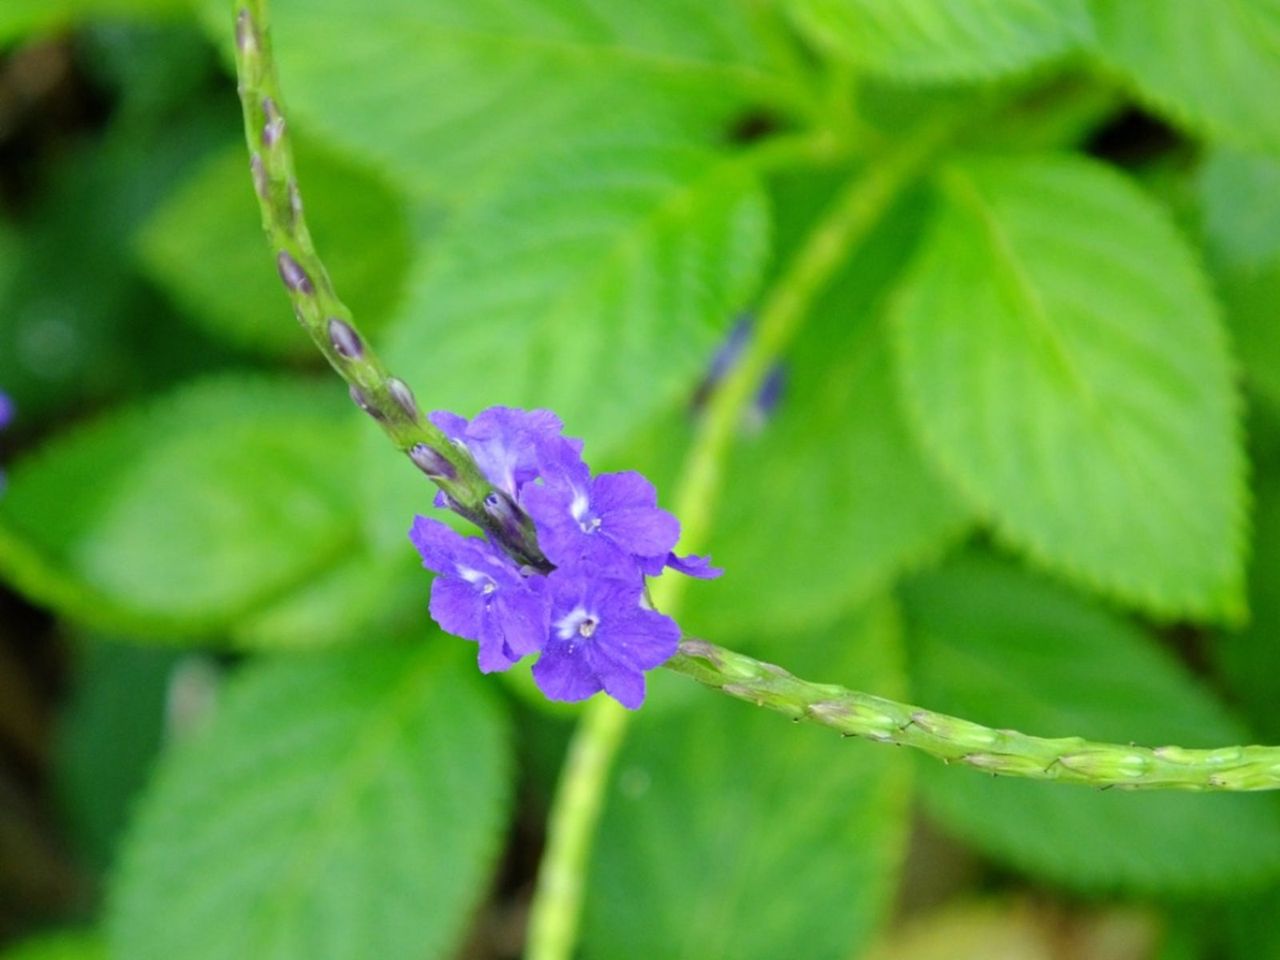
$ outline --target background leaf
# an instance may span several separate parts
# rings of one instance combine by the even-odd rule
[[[479,207],[451,233],[447,246],[424,262],[405,309],[389,333],[386,354],[392,369],[419,388],[423,404],[471,416],[491,404],[553,408],[565,421],[569,435],[585,437],[591,457],[598,458],[646,418],[691,390],[732,315],[753,296],[768,252],[769,215],[766,200],[750,168],[740,158],[685,145],[605,141],[551,154],[517,183]],[[426,508],[431,495],[415,472],[395,458],[370,458],[379,543],[401,545],[409,516]]]
[[[62,811],[85,859],[99,869],[109,866],[137,796],[144,786],[163,742],[170,683],[179,654],[173,651],[144,648],[96,638],[84,643],[75,687],[64,708],[57,734],[56,775]]]
[[[211,333],[240,346],[260,350],[271,355],[312,356],[315,347],[291,319],[288,303],[263,238],[242,143],[221,151],[186,180],[144,226],[137,244],[148,275],[185,308],[187,316],[199,322]],[[307,206],[308,223],[343,298],[366,330],[376,330],[397,302],[410,258],[410,229],[403,201],[378,177],[330,153],[312,148],[299,153],[299,176]]]
[[[1163,616],[1238,617],[1242,610],[1242,555],[1245,508],[1237,404],[1225,339],[1201,273],[1173,228],[1155,207],[1122,178],[1085,159],[1029,158],[976,160],[947,172],[937,221],[896,303],[898,357],[909,412],[927,450],[973,504],[989,516],[1000,536],[1043,563]]]
[[[893,0],[789,0],[797,22],[817,42],[869,72],[918,81],[985,79],[1021,70],[1071,51],[1092,35],[1087,0],[970,0],[961,4],[942,0],[914,0],[908,4]]]
[[[64,28],[71,22],[88,17],[141,17],[172,16],[183,9],[184,0],[7,0],[0,10],[0,45]]]
[[[1227,142],[1280,152],[1280,115],[1270,107],[1280,96],[1280,0],[1091,0],[1096,25],[1098,52],[1103,61],[1136,88],[1137,94],[1172,119]]]
[[[1264,742],[1280,743],[1280,718],[1275,709],[1280,700],[1280,469],[1280,445],[1273,425],[1270,430],[1259,429],[1259,433],[1271,441],[1260,455],[1255,497],[1256,516],[1250,574],[1251,620],[1243,630],[1220,637],[1214,651],[1234,696]]]
[[[230,960],[234,958],[337,960],[375,956],[389,960],[447,957],[484,886],[510,806],[507,729],[455,644],[439,639],[429,645],[397,646],[307,655],[255,666],[233,688],[208,731],[169,757],[129,839],[111,899],[108,933],[114,954],[136,960],[181,956],[195,960]]]
[[[599,837],[584,932],[584,955],[592,959],[729,957],[758,960],[788,955],[802,941],[804,956],[822,960],[855,956],[879,925],[889,907],[903,850],[907,795],[902,756],[867,744],[846,742],[824,730],[779,723],[777,717],[722,698],[707,698],[685,713],[641,720],[625,746]],[[819,637],[775,639],[764,647],[797,668],[822,669],[830,679],[885,691],[900,688],[899,635],[895,610],[883,601]]]
[[[81,589],[70,613],[93,622],[119,613],[155,630],[207,629],[274,599],[337,561],[355,539],[352,460],[341,453],[351,420],[342,391],[269,378],[223,377],[198,382],[156,404],[110,417],[64,438],[17,466],[0,507],[0,532],[8,531],[10,550],[0,549],[0,562],[23,577],[34,553],[43,571],[31,586],[48,590],[52,601],[66,601],[65,580]]]
[[[586,0],[522,0],[457,4],[447,0],[383,0],[372,9],[339,0],[282,0],[274,7],[278,52],[290,103],[313,129],[356,154],[371,156],[414,190],[446,186],[453,196],[465,195],[570,133],[576,137],[595,131],[666,130],[713,136],[757,96],[782,96],[785,85],[770,68],[743,5],[729,0],[619,0],[605,5]]]
[[[1,960],[107,960],[108,956],[105,945],[96,934],[76,932],[61,932],[42,935],[28,939],[0,953]]]
[[[969,515],[919,454],[898,400],[882,312],[886,290],[914,248],[924,208],[916,197],[891,215],[849,261],[811,313],[783,364],[785,385],[778,410],[755,434],[740,438],[708,543],[726,576],[690,595],[689,628],[712,636],[773,630],[785,634],[819,625],[860,603],[913,564],[937,552],[960,535]],[[794,210],[801,181],[779,196],[780,206]]]
[[[1237,353],[1254,387],[1264,392],[1273,404],[1280,405],[1280,317],[1275,306],[1280,300],[1280,217],[1274,201],[1280,194],[1280,161],[1227,149],[1210,151],[1198,181],[1206,245],[1226,309],[1226,315],[1237,346]]]
[[[1207,692],[1137,630],[1059,588],[988,558],[969,557],[913,582],[905,592],[915,699],[927,707],[983,723],[1045,736],[1080,736],[1101,741],[1209,747],[1248,742],[1248,734]],[[1116,889],[1185,894],[1246,886],[1280,874],[1280,805],[1269,795],[1101,792],[1046,782],[994,779],[926,760],[919,764],[920,785],[927,809],[964,840],[1021,869],[1073,888],[1095,891]]]

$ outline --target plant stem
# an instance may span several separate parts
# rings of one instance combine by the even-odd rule
[[[505,493],[493,489],[468,455],[423,417],[407,385],[388,374],[337,297],[307,231],[268,34],[266,0],[236,0],[237,66],[253,178],[265,228],[298,320],[352,391],[352,398],[378,422],[399,449],[449,496],[456,510],[493,535],[515,557],[545,571],[549,566],[538,548],[531,523]],[[1131,788],[1256,790],[1280,788],[1280,747],[1229,747],[1216,750],[1152,749],[1092,743],[1079,738],[1044,739],[986,727],[878,697],[800,680],[782,669],[700,641],[687,640],[667,667],[729,694],[857,736],[915,747],[947,761],[956,760],[990,773]],[[676,499],[676,512],[683,522],[682,549],[696,552],[706,544],[731,445],[745,410],[771,366],[790,343],[816,297],[854,246],[861,242],[951,134],[959,117],[949,117],[894,145],[851,180],[803,246],[765,302],[744,353],[713,395],[688,456]],[[548,844],[532,909],[528,955],[531,960],[568,960],[577,937],[586,869],[611,769],[624,736],[629,713],[600,697],[588,706],[573,740],[550,818]],[[832,139],[800,137],[762,144],[750,161],[766,168],[800,159],[823,161],[840,155],[848,138],[837,133]],[[654,606],[671,615],[678,609],[686,579],[666,576],[653,584]]]
[[[999,730],[906,704],[828,684],[815,683],[796,678],[782,668],[702,641],[686,639],[668,668],[739,698],[782,713],[797,721],[808,720],[834,729],[845,735],[913,747],[948,763],[958,761],[988,774],[1130,789],[1179,789],[1213,791],[1254,791],[1280,789],[1280,746],[1239,746],[1211,749],[1187,749],[1175,746],[1149,747],[1091,742],[1079,737],[1041,738],[1010,730]]]
[[[941,126],[907,142],[874,165],[854,176],[802,247],[763,304],[757,326],[742,357],[714,393],[688,455],[676,495],[675,512],[682,524],[681,549],[694,553],[705,547],[721,489],[725,462],[745,410],[771,366],[799,330],[812,303],[854,246],[863,240],[945,137]],[[567,960],[572,955],[581,913],[585,875],[609,777],[625,733],[629,714],[610,701],[599,699],[588,706],[574,735],[550,816],[548,838],[531,911],[527,960]],[[653,582],[651,595],[655,608],[676,617],[688,579],[668,576]]]
[[[266,0],[235,0],[236,64],[252,178],[266,234],[276,255],[277,268],[300,324],[337,372],[349,384],[352,400],[380,424],[395,445],[449,497],[453,509],[492,535],[516,560],[545,572],[552,568],[537,546],[533,523],[506,493],[491,486],[467,452],[451,441],[422,414],[408,385],[390,374],[360,332],[349,310],[338,297],[309,234],[294,166],[291,144],[271,45]]]

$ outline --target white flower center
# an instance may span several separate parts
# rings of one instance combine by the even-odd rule
[[[592,637],[599,625],[599,618],[579,606],[556,622],[555,626],[558,637],[562,640],[570,641],[576,638],[588,639]]]
[[[479,585],[484,596],[496,592],[497,586],[493,579],[483,572],[461,565],[455,565],[459,576],[468,583],[474,585]]]

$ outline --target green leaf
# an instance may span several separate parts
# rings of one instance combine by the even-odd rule
[[[1220,638],[1217,654],[1233,693],[1260,738],[1269,743],[1280,742],[1280,589],[1280,481],[1273,467],[1258,480],[1255,494],[1256,518],[1250,575],[1251,620],[1244,630]]]
[[[171,17],[185,10],[185,0],[6,0],[0,8],[0,47],[35,35],[51,33],[87,18],[142,18]]]
[[[1280,0],[1091,0],[1096,26],[1098,55],[1106,65],[1119,73],[1150,104],[1179,123],[1231,143],[1273,151],[1280,150],[1280,115],[1272,107],[1280,95]]]
[[[597,843],[586,909],[583,954],[593,960],[726,957],[761,960],[794,955],[801,942],[804,957],[835,960],[857,955],[890,909],[904,847],[907,805],[904,756],[873,745],[844,741],[823,730],[783,723],[775,716],[720,697],[705,697],[689,711],[652,720],[642,715],[623,751]],[[882,601],[829,633],[796,641],[774,641],[767,649],[796,670],[821,668],[829,678],[883,691],[901,688],[898,623],[894,609]]]
[[[784,632],[814,627],[863,601],[906,569],[935,554],[959,536],[969,515],[918,453],[898,400],[882,310],[885,293],[914,248],[923,212],[917,198],[895,212],[851,258],[816,305],[784,363],[785,385],[779,410],[756,434],[739,439],[708,545],[716,563],[727,570],[723,578],[690,594],[690,628],[717,637],[768,630]],[[780,201],[797,200],[794,189],[780,195]]]
[[[281,380],[226,376],[199,382],[147,406],[114,415],[66,435],[12,470],[8,492],[0,501],[0,570],[31,595],[83,621],[165,635],[217,627],[290,591],[339,559],[356,537],[354,489],[347,408],[340,391]]]
[[[916,700],[930,708],[985,724],[1051,737],[1078,736],[1109,742],[1214,747],[1246,742],[1247,732],[1165,653],[1135,628],[1064,590],[990,558],[970,557],[913,583],[905,592]],[[925,806],[951,830],[979,848],[1030,873],[1082,890],[1116,889],[1181,894],[1215,891],[1256,883],[1280,872],[1280,807],[1271,796],[1101,792],[1043,782],[994,779],[928,761],[919,765]]]
[[[60,932],[37,936],[23,941],[0,954],[0,960],[107,960],[106,946],[98,935],[92,933],[74,932]]]
[[[373,157],[414,189],[446,188],[457,197],[550,143],[589,131],[672,128],[711,136],[758,97],[775,100],[788,92],[770,68],[742,4],[725,0],[618,0],[604,5],[588,0],[514,0],[460,4],[447,0],[385,0],[369,5],[353,5],[347,0],[282,0],[273,6],[277,50],[289,103],[310,127],[356,154]]]
[[[1198,187],[1209,259],[1225,302],[1227,318],[1238,348],[1237,353],[1254,387],[1264,392],[1271,402],[1280,406],[1280,319],[1275,308],[1280,299],[1280,219],[1275,212],[1275,198],[1280,195],[1280,161],[1220,148],[1210,153],[1201,171]]]
[[[815,41],[865,70],[882,75],[916,80],[943,81],[987,79],[1019,71],[1072,51],[1092,36],[1087,0],[969,0],[963,3],[941,0],[789,0],[797,22]]]
[[[896,301],[897,343],[902,383],[915,427],[936,462],[1005,540],[1044,564],[1164,617],[1238,618],[1242,610],[1242,552],[1246,515],[1237,396],[1223,332],[1200,270],[1171,224],[1136,188],[1100,165],[1082,159],[1030,158],[976,160],[946,171],[938,219]]]
[[[1274,920],[1280,913],[1280,886],[1264,894],[1229,904],[1225,926],[1227,942],[1232,946],[1221,954],[1237,960],[1252,960],[1263,957],[1280,956],[1280,926]]]
[[[511,804],[507,728],[455,645],[439,639],[428,645],[382,647],[298,656],[253,666],[230,692],[206,733],[178,749],[165,763],[131,833],[108,903],[109,938],[115,955],[133,960],[242,960],[341,960],[367,957],[412,960],[450,956],[466,918],[485,888]]]
[[[82,142],[40,173],[42,190],[30,198],[31,206],[15,244],[0,234],[0,383],[18,399],[25,417],[50,408],[79,417],[106,399],[164,384],[219,362],[219,353],[170,316],[135,272],[128,239],[167,195],[176,181],[213,146],[225,143],[229,131],[225,113],[198,102],[163,120],[164,137],[144,138],[135,123],[109,127],[104,136]]]
[[[145,225],[137,241],[143,265],[151,279],[171,294],[191,318],[211,332],[236,344],[275,355],[312,355],[313,346],[291,317],[288,303],[263,238],[243,145],[221,151],[191,175]],[[303,150],[299,158],[300,181],[307,204],[308,224],[338,289],[367,332],[376,328],[396,304],[410,257],[410,237],[404,202],[374,174],[326,152]]]
[[[83,856],[100,869],[109,865],[138,793],[143,789],[162,742],[171,680],[179,654],[169,650],[149,649],[94,639],[83,645],[70,697],[64,707],[58,726],[55,757],[56,786],[64,819]]]
[[[376,556],[364,548],[351,552],[331,568],[314,577],[298,589],[240,621],[233,627],[232,638],[236,644],[253,649],[311,648],[348,643],[368,642],[369,635],[404,636],[413,626],[426,622],[430,579],[407,547],[402,555]]]
[[[550,156],[459,224],[445,247],[426,260],[403,313],[388,335],[386,354],[392,369],[417,387],[425,405],[470,416],[491,404],[553,408],[564,420],[570,435],[585,437],[591,457],[599,457],[640,422],[690,392],[733,313],[746,305],[757,285],[768,251],[769,216],[766,200],[749,166],[741,158],[685,145],[612,140],[587,144]],[[402,544],[410,516],[430,503],[431,492],[401,458],[370,456],[374,515],[381,543]]]

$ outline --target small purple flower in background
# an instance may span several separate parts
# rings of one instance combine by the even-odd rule
[[[540,689],[552,700],[581,701],[602,689],[624,706],[635,710],[645,699],[645,671],[658,667],[676,653],[681,630],[673,620],[643,605],[643,584],[638,577],[630,581],[600,575],[595,571],[571,568],[554,570],[548,578],[552,585],[551,633],[541,656],[533,668],[533,676]]]
[[[721,575],[705,556],[678,557],[672,552],[681,532],[676,518],[658,506],[656,490],[644,476],[633,471],[593,475],[582,459],[582,441],[561,436],[562,422],[550,411],[493,407],[469,421],[448,412],[431,413],[431,421],[453,441],[467,448],[490,483],[511,497],[534,520],[541,550],[556,567],[548,576],[522,567],[489,540],[463,537],[441,523],[418,516],[409,535],[427,567],[437,573],[431,596],[430,614],[445,631],[478,642],[481,671],[506,670],[526,654],[540,654],[532,673],[541,691],[552,700],[578,701],[603,691],[630,709],[640,706],[645,696],[645,671],[658,667],[676,653],[681,632],[675,622],[646,604],[645,577],[659,575],[666,568],[703,580]]]
[[[13,421],[16,415],[16,408],[11,398],[0,390],[0,431],[6,429]],[[3,491],[6,483],[6,478],[3,470],[0,470],[0,491]]]
[[[409,535],[422,557],[424,566],[438,574],[432,585],[430,614],[445,631],[479,643],[478,663],[482,673],[506,670],[525,655],[539,651],[544,644],[548,626],[548,607],[545,578],[524,575],[505,554],[487,541],[462,536],[439,521],[417,516]]]
[[[755,320],[751,314],[744,314],[734,324],[708,365],[704,378],[695,392],[692,402],[693,409],[700,412],[718,385],[737,364],[750,339]],[[772,367],[757,392],[752,406],[746,416],[746,425],[753,430],[761,429],[772,415],[782,398],[786,385],[785,368],[779,363]]]

